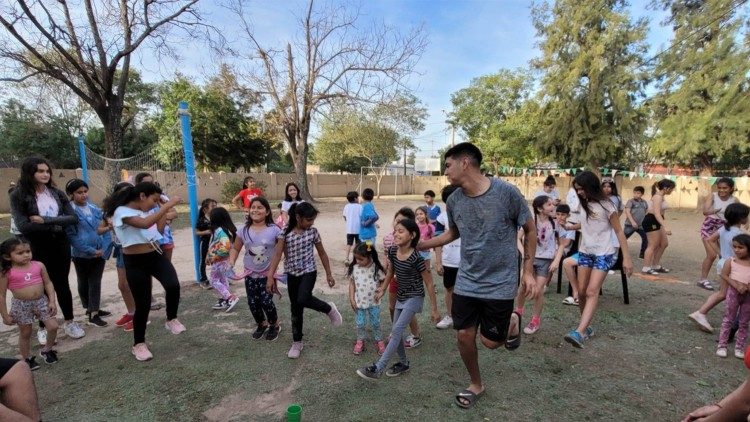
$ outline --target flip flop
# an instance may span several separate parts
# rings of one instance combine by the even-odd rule
[[[479,397],[484,393],[484,390],[478,394],[471,391],[467,389],[465,389],[456,394],[455,398],[455,402],[457,406],[464,409],[468,409],[474,406]],[[466,400],[466,403],[460,400],[462,399]]]
[[[504,345],[506,349],[511,351],[519,348],[521,344],[521,334],[522,318],[520,314],[514,311],[511,313],[517,315],[518,319],[518,334],[514,336],[509,336],[506,341]]]

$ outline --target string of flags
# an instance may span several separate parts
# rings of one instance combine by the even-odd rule
[[[602,167],[600,169],[602,176],[614,177],[618,175],[629,178],[631,180],[636,177],[653,179],[656,178],[662,179],[666,178],[676,182],[679,179],[683,181],[694,180],[706,180],[713,186],[720,177],[716,176],[699,176],[679,175],[663,174],[650,172],[613,169]],[[556,168],[552,169],[539,169],[524,167],[500,166],[501,173],[505,175],[520,176],[534,176],[538,177],[551,175],[554,176],[575,176],[577,173],[586,169],[585,167]],[[748,176],[741,176],[739,177],[731,177],[734,181],[736,186],[743,185],[748,187]]]

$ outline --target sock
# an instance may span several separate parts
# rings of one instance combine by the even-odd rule
[[[516,312],[519,316],[523,316],[524,312],[524,309],[522,308],[517,308],[513,311]]]

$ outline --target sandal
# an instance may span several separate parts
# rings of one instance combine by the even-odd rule
[[[698,287],[700,287],[707,290],[712,291],[715,289],[709,280],[701,280],[696,283]]]
[[[518,333],[514,336],[508,336],[504,346],[507,350],[514,350],[521,346],[521,334],[522,318],[520,314],[514,311],[511,313],[517,315],[518,319]]]
[[[471,391],[467,389],[465,389],[456,394],[455,398],[455,402],[457,406],[464,409],[468,409],[472,407],[476,402],[480,396],[484,393],[484,389],[478,394]],[[463,402],[462,399],[466,401],[467,402]]]

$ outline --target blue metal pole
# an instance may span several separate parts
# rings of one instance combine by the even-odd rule
[[[200,251],[199,240],[196,234],[195,229],[198,218],[197,179],[193,147],[193,143],[191,129],[191,121],[187,102],[179,102],[178,112],[181,122],[181,128],[183,140],[183,147],[185,166],[187,187],[190,210],[190,220],[193,233],[194,268],[195,270],[196,282],[200,282]]]
[[[83,132],[79,132],[78,139],[79,152],[80,156],[82,171],[82,179],[88,184],[89,182],[87,166],[87,160],[84,141],[84,136]]]

